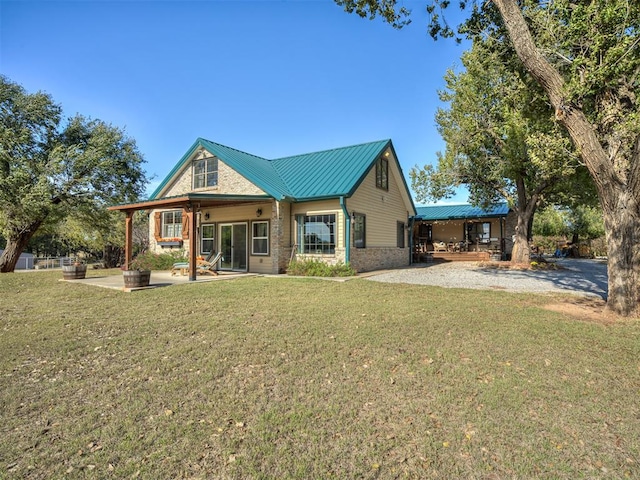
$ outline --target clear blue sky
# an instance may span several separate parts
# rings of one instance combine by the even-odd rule
[[[404,1],[404,5],[412,9],[412,24],[399,31],[377,19],[372,21],[345,12],[331,0],[265,1],[0,1],[0,72],[32,92],[46,90],[69,116],[79,113],[122,127],[135,139],[147,162],[145,168],[153,179],[148,191],[152,191],[199,136],[268,159],[391,138],[409,185],[409,170],[414,166],[433,162],[444,145],[435,127],[434,114],[439,104],[437,93],[447,68],[458,66],[463,48],[452,41],[433,41],[426,33],[427,16],[424,1]],[[466,194],[459,194],[453,201],[466,201]]]

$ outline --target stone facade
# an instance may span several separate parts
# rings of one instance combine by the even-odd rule
[[[374,270],[396,268],[408,266],[410,262],[410,248],[384,247],[369,247],[364,249],[354,248],[351,249],[351,266],[358,272],[364,272]]]
[[[222,161],[218,160],[218,186],[196,189],[192,189],[193,181],[193,171],[192,167],[193,161],[187,163],[185,167],[172,184],[168,188],[163,196],[174,196],[190,192],[205,193],[232,194],[255,195],[264,194],[264,191],[257,187],[237,172],[228,166]],[[193,158],[196,160],[214,157],[205,151],[201,151]]]

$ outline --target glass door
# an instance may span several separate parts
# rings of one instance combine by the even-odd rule
[[[220,227],[220,247],[223,258],[220,265],[221,270],[230,270],[247,271],[247,254],[248,250],[247,243],[247,223],[235,223],[233,224],[222,224]]]

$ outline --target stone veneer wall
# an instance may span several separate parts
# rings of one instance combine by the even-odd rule
[[[285,240],[284,218],[281,212],[279,219],[278,217],[278,208],[277,201],[273,201],[272,206],[270,224],[271,231],[270,232],[270,254],[273,260],[272,265],[272,274],[284,273],[287,269],[289,256],[291,251],[291,247],[287,247]]]
[[[510,211],[507,215],[505,221],[505,229],[504,233],[505,243],[505,253],[509,255],[512,253],[514,243],[512,238],[515,233],[517,224],[517,216],[514,211]]]
[[[351,247],[351,254],[350,265],[358,272],[363,272],[382,269],[403,267],[409,265],[409,248],[385,247],[375,247],[362,249],[358,249]],[[330,265],[334,265],[340,262],[345,263],[345,248],[336,248],[335,255],[321,255],[305,254],[295,253],[295,260],[315,259],[320,260]],[[289,248],[289,255],[292,248]]]
[[[403,267],[409,265],[409,248],[387,247],[368,247],[363,249],[355,248],[351,248],[351,266],[358,272],[362,272],[382,269]]]

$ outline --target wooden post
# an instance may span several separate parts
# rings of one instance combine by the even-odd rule
[[[197,227],[196,222],[197,218],[194,206],[190,206],[188,214],[189,230],[189,281],[195,281],[197,274],[196,268],[197,242]]]
[[[134,211],[126,211],[125,224],[125,250],[124,269],[128,270],[132,260],[133,226],[133,219]]]

